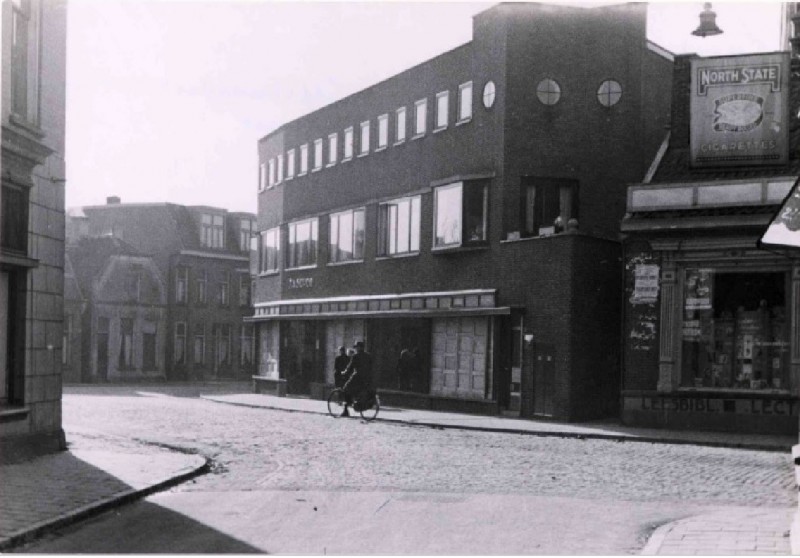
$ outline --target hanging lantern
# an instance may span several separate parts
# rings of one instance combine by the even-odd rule
[[[703,12],[699,13],[700,23],[697,29],[692,32],[693,35],[705,38],[707,36],[713,36],[724,32],[716,25],[716,13],[711,10],[711,3],[705,3]]]

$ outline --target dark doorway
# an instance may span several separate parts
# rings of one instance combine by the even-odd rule
[[[107,381],[108,377],[108,365],[109,343],[109,318],[99,316],[97,324],[97,378],[102,381]]]
[[[555,379],[555,345],[536,343],[533,346],[533,414],[535,415],[548,417],[553,415],[553,402]]]
[[[292,321],[282,324],[282,332],[283,344],[281,356],[281,369],[283,377],[287,380],[287,393],[301,395],[311,395],[311,382],[324,382],[324,358],[322,354],[324,345],[322,337],[323,323],[314,321]]]

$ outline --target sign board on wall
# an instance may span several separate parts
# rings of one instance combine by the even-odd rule
[[[706,58],[692,60],[691,90],[691,163],[695,167],[786,164],[788,159],[789,103],[789,52],[756,55]]]
[[[713,270],[709,269],[686,269],[685,296],[685,310],[707,310],[712,309],[713,293]]]
[[[654,264],[636,264],[634,271],[634,275],[635,281],[633,294],[630,301],[633,304],[651,304],[657,301],[659,289],[659,266]]]

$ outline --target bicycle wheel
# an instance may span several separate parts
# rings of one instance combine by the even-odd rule
[[[344,391],[340,388],[332,390],[327,400],[327,408],[330,415],[337,418],[341,415],[346,400]]]
[[[379,412],[380,406],[378,395],[376,393],[374,404],[368,409],[364,409],[360,411],[361,418],[367,421],[371,421],[378,417],[377,416]]]

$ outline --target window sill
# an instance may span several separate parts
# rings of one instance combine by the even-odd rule
[[[345,163],[350,161],[354,158],[351,156],[350,157],[346,157],[342,159],[341,163]]]
[[[287,182],[292,180],[294,179],[294,175],[290,176],[287,176],[285,180],[287,181]]]
[[[471,116],[470,118],[459,120],[454,124],[457,126],[461,126],[470,123],[472,120]]]
[[[471,244],[463,244],[455,246],[437,247],[432,247],[431,252],[434,254],[441,255],[453,253],[488,250],[489,246],[487,241],[483,241],[479,244],[475,243]]]
[[[328,267],[334,267],[350,265],[355,264],[360,264],[364,263],[364,259],[359,259],[355,260],[350,260],[338,262],[329,262],[325,265]]]
[[[309,172],[306,171],[298,173],[298,178],[306,176],[308,173]]]
[[[326,166],[326,168],[330,168],[335,166],[336,164],[336,162],[329,162]]]
[[[367,156],[369,155],[369,151],[365,152],[363,152],[358,154],[357,156],[358,158],[362,158]]]
[[[434,129],[433,132],[435,134],[445,131],[448,127],[446,126],[442,126],[444,127],[439,127]]]
[[[420,139],[425,137],[425,133],[423,132],[424,133],[417,134],[413,136],[412,137],[411,139],[412,141]]]
[[[312,169],[311,172],[314,173],[321,172],[319,171],[323,170],[323,167],[319,167]]]
[[[395,146],[399,146],[405,143],[406,140],[404,139],[396,141],[393,145]]]
[[[269,277],[281,275],[279,270],[274,270],[276,271],[259,272],[258,277]]]
[[[387,261],[417,257],[421,254],[418,250],[414,252],[403,253],[388,255],[383,255],[376,257],[376,261]]]
[[[317,266],[317,264],[312,264],[310,265],[301,266],[293,267],[289,267],[285,268],[285,271],[289,272],[290,271],[297,271],[302,270],[315,269]]]
[[[384,151],[388,148],[387,147],[385,144],[384,146],[380,146],[375,149],[375,153]]]

